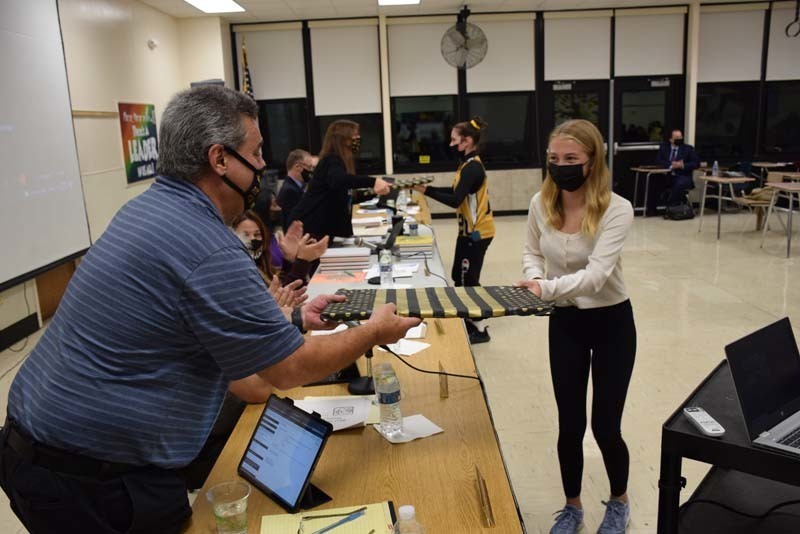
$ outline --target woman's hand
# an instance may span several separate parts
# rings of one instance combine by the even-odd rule
[[[425,193],[427,186],[428,185],[422,184],[418,184],[420,185],[416,185],[412,186],[412,189],[415,191],[425,194]]]
[[[290,263],[296,260],[299,245],[301,240],[303,237],[303,223],[298,220],[294,220],[284,234],[277,232],[275,233],[276,240],[283,254],[284,259]]]
[[[311,262],[317,260],[324,254],[328,247],[329,237],[327,236],[318,241],[311,238],[307,233],[304,237],[308,236],[308,239],[304,239],[300,242],[297,253],[297,259]]]
[[[270,284],[270,292],[278,305],[281,307],[288,307],[292,308],[302,305],[309,298],[306,293],[307,289],[303,284],[303,280],[296,280],[285,286],[281,287],[280,282],[276,274]]]
[[[385,195],[389,193],[391,189],[391,184],[388,182],[380,178],[376,178],[374,183],[373,188],[376,194],[381,195]]]
[[[541,287],[538,280],[523,280],[515,283],[514,285],[517,287],[525,287],[535,295],[540,298],[542,293]]]

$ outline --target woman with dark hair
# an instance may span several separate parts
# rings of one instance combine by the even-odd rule
[[[360,128],[357,123],[349,120],[337,120],[330,124],[325,134],[317,165],[305,193],[291,215],[293,221],[302,221],[306,232],[319,239],[325,236],[337,236],[348,237],[352,235],[350,190],[356,188],[373,188],[378,195],[386,195],[390,189],[389,183],[379,178],[355,174],[355,159],[360,147]]]
[[[476,116],[472,120],[457,123],[451,130],[451,147],[458,151],[461,160],[452,187],[414,186],[416,190],[457,210],[458,232],[451,276],[456,286],[480,286],[480,276],[485,255],[495,233],[493,217],[489,201],[487,177],[484,166],[478,154],[478,150],[482,132],[489,126],[485,121]],[[471,343],[482,343],[490,340],[487,328],[482,321],[474,321],[467,319],[466,324]]]
[[[317,260],[327,248],[328,237],[316,242],[307,234],[303,234],[302,225],[299,221],[292,224],[285,235],[279,233],[275,235],[265,226],[258,215],[253,210],[247,210],[233,220],[231,227],[243,243],[254,260],[273,297],[280,306],[298,306],[307,299],[305,284],[313,262]],[[271,259],[272,255],[270,242],[276,238],[284,260],[284,270],[277,269]]]

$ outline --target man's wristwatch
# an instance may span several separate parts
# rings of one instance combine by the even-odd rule
[[[302,311],[300,307],[296,307],[292,309],[291,318],[291,323],[300,330],[301,333],[305,334],[306,332],[303,325]]]

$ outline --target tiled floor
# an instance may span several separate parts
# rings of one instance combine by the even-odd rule
[[[776,231],[770,234],[763,250],[759,248],[760,235],[753,232],[754,216],[743,214],[724,214],[722,240],[716,241],[715,217],[707,216],[702,234],[697,233],[698,220],[674,222],[658,218],[636,219],[624,252],[624,274],[635,312],[639,348],[622,429],[632,455],[629,491],[632,501],[631,533],[655,533],[660,432],[661,424],[707,373],[724,357],[723,345],[787,314],[800,327],[800,246],[796,246],[798,258],[785,260],[785,238]],[[529,533],[549,532],[553,512],[563,505],[555,446],[557,422],[547,359],[547,318],[507,318],[490,322],[491,343],[474,346],[474,353],[486,386],[501,445]],[[482,280],[486,285],[508,284],[520,278],[520,259],[525,227],[525,217],[498,218],[498,233],[488,252]],[[585,444],[584,501],[589,532],[595,531],[602,517],[601,499],[607,498],[608,484],[597,446],[588,431]],[[4,411],[7,392],[21,354],[6,352],[0,354],[0,410]],[[455,230],[453,219],[434,222],[446,266],[450,266]],[[23,532],[0,491],[0,533]],[[705,473],[705,466],[686,461],[683,471],[689,482],[683,496],[688,496]],[[38,339],[32,336],[28,349]]]

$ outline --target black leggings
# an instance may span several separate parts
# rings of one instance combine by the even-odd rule
[[[459,235],[457,239],[451,276],[454,282],[455,286],[480,286],[480,276],[483,264],[485,254],[493,238],[491,238],[474,241],[470,238]],[[465,258],[469,263],[466,269],[462,269],[462,263]]]
[[[634,364],[636,348],[636,331],[630,300],[616,305],[591,309],[580,309],[573,307],[555,307],[549,322],[549,343],[551,374],[559,415],[558,453],[564,492],[568,499],[580,496],[583,467],[583,451],[582,444],[587,422],[586,401],[588,378],[591,367],[593,388],[592,411],[592,431],[601,451],[608,476],[612,495],[619,496],[626,492],[629,470],[629,453],[621,434],[621,419]]]

